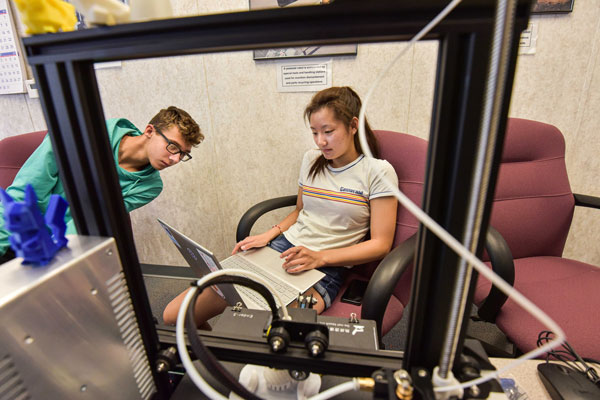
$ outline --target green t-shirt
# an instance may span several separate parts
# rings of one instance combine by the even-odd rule
[[[163,185],[159,172],[149,165],[141,171],[133,172],[126,171],[118,165],[118,154],[120,142],[125,135],[138,136],[143,133],[129,121],[123,118],[119,119],[110,119],[106,121],[109,138],[118,174],[122,194],[126,210],[130,212],[148,203],[158,196],[162,190]],[[44,214],[52,194],[58,194],[66,199],[65,192],[58,173],[58,169],[49,136],[47,134],[39,147],[35,150],[19,171],[12,185],[5,190],[15,201],[24,202],[24,191],[27,184],[32,184],[38,198],[38,205]],[[9,245],[8,237],[10,233],[4,229],[4,207],[0,201],[0,255],[4,254]],[[77,234],[69,207],[64,219],[67,226],[67,234]]]

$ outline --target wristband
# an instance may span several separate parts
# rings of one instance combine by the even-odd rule
[[[280,236],[283,232],[282,228],[277,224],[275,225],[273,225],[272,228],[278,228],[279,230],[279,232]]]

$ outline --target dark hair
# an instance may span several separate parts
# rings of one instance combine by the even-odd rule
[[[304,117],[309,121],[312,114],[325,107],[330,109],[334,114],[335,118],[343,123],[349,130],[353,118],[358,117],[361,106],[361,100],[357,93],[349,87],[332,87],[316,93],[304,111]],[[375,136],[366,119],[365,120],[365,127],[367,142],[374,157],[378,157],[377,142]],[[309,176],[314,177],[323,171],[329,161],[321,154],[314,162],[310,169]],[[354,145],[359,154],[363,154],[359,139],[358,134],[354,134]]]
[[[170,106],[166,109],[162,109],[153,117],[149,123],[160,130],[167,129],[173,125],[177,126],[185,141],[192,146],[198,145],[205,138],[198,125],[190,115],[185,111],[174,106]]]

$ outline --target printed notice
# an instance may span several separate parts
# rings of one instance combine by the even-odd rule
[[[519,44],[519,51],[518,49],[519,54],[536,54],[536,46],[537,38],[538,34],[537,23],[529,23],[526,29],[522,33],[520,37]]]
[[[25,93],[24,76],[24,66],[20,54],[20,50],[15,28],[7,0],[0,0],[0,94]]]
[[[306,61],[291,60],[279,63],[277,71],[278,91],[283,92],[293,92],[318,91],[332,86],[331,81],[331,59],[324,61],[316,61],[313,59]]]

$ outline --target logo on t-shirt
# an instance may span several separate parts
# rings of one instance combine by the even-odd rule
[[[344,187],[340,187],[340,191],[342,192],[346,192],[355,194],[359,195],[363,195],[363,191],[347,188]]]

